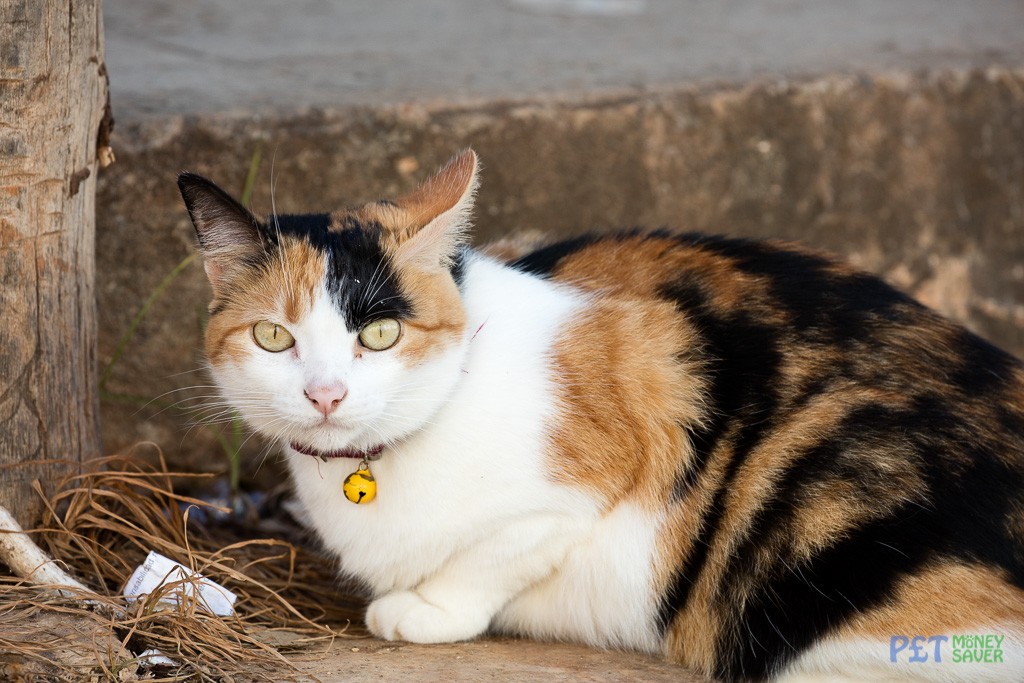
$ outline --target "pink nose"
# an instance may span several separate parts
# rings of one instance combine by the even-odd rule
[[[347,395],[347,388],[340,383],[330,385],[308,388],[304,392],[306,397],[313,405],[318,410],[326,417],[338,407]]]

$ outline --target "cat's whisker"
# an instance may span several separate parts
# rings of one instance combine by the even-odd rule
[[[255,406],[270,407],[273,403],[260,399],[225,399],[215,396],[209,396],[207,397],[197,397],[193,399],[184,399],[177,401],[175,405],[192,408],[196,408],[206,406]],[[197,402],[190,405],[191,401]]]
[[[392,424],[402,424],[403,422],[407,423],[410,418],[406,415],[383,412],[382,413],[378,413],[376,417],[386,419]],[[430,419],[420,418],[416,420],[416,424],[420,424],[429,426],[437,424],[436,422]]]
[[[211,389],[218,392],[214,394],[200,394],[203,396],[223,396],[223,388],[217,385],[192,385],[166,391],[150,399],[143,408],[147,407],[151,404],[167,396],[178,393]],[[273,394],[266,392],[247,392],[239,397],[262,398],[268,399],[273,398]],[[186,396],[182,400],[192,398],[192,396]]]
[[[182,398],[175,401],[167,406],[169,408],[181,408],[186,409],[193,408],[205,405],[235,405],[244,403],[254,405],[266,405],[266,401],[261,401],[257,399],[249,399],[229,400],[218,394],[211,394],[207,395],[199,395]]]
[[[195,430],[202,427],[213,429],[218,429],[223,425],[231,425],[236,424],[239,420],[237,412],[233,409],[228,409],[209,417],[200,415],[192,418],[185,424],[187,428],[182,438],[182,442]],[[246,424],[243,419],[240,423],[247,428]],[[273,417],[269,414],[261,417]]]
[[[208,414],[239,416],[242,411],[247,415],[256,414],[275,414],[277,413],[263,404],[230,403],[226,404],[219,403],[215,404],[204,403],[199,405],[182,407],[179,409],[185,414],[191,416],[202,416]]]
[[[189,421],[187,425],[189,433],[194,429],[204,427],[214,429],[218,429],[224,426],[232,426],[236,424],[236,420],[230,417],[225,418],[213,419],[202,419]],[[242,424],[248,428],[248,423],[242,422]],[[268,419],[272,416],[263,416]]]
[[[392,296],[383,298],[376,301],[367,310],[368,313],[372,311],[379,306],[383,305],[387,301],[394,299],[398,299],[403,297],[403,295],[394,295]]]
[[[265,402],[255,401],[205,401],[195,405],[181,406],[182,412],[192,415],[200,415],[206,413],[233,413],[237,415],[266,414],[280,414],[280,411]]]
[[[219,387],[212,385],[192,385],[194,386],[183,387],[169,390],[151,398],[142,406],[136,412],[143,410],[166,396],[180,392],[189,391],[200,389],[219,389]]]
[[[270,177],[270,194],[272,213],[272,217],[278,241],[277,250],[283,274],[289,300],[294,301],[295,297],[292,274],[289,269],[288,263],[284,256],[284,251],[285,247],[276,208],[276,178],[275,174],[276,162],[276,148],[271,163]]]
[[[368,298],[369,301],[372,302],[380,291],[386,286],[395,275],[395,271],[393,269],[388,271],[386,276],[382,279],[372,293]]]
[[[202,373],[206,371],[206,367],[200,366],[199,367],[168,374],[162,376],[162,380],[163,379],[167,380],[187,375]]]
[[[254,475],[258,475],[266,461],[272,452],[276,452],[280,455],[283,455],[279,441],[277,438],[268,441],[261,450],[256,459],[257,461],[256,467],[254,471]]]
[[[365,307],[368,301],[369,293],[384,265],[386,259],[382,258],[378,262],[368,282],[363,286],[358,303],[357,309],[361,309]]]
[[[204,421],[219,420],[230,422],[235,420],[248,421],[279,415],[276,411],[262,410],[259,408],[247,408],[236,406],[230,406],[226,407],[216,407],[196,410],[191,413],[192,419]]]
[[[419,403],[436,404],[436,398],[429,396],[422,396],[424,397],[401,398],[389,398],[387,401],[388,404],[401,403]],[[463,399],[452,399],[446,402],[447,405],[467,405],[471,403],[470,401]]]
[[[365,426],[378,436],[380,441],[384,443],[389,445],[393,441],[386,434],[374,425],[369,423]]]
[[[240,419],[239,413],[235,407],[220,409],[213,412],[207,413],[201,413],[197,412],[191,419],[192,422],[204,424],[226,423],[231,423]],[[261,414],[250,411],[246,411],[246,419],[258,419],[275,416],[275,413],[270,412]]]

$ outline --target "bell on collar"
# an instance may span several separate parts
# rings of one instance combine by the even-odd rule
[[[356,471],[347,476],[343,484],[343,492],[346,498],[350,501],[357,504],[362,504],[371,502],[376,497],[376,482],[373,476],[369,470],[365,459],[359,466]]]

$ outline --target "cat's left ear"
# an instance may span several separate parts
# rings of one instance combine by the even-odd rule
[[[398,207],[402,209],[407,223],[401,233],[394,257],[397,264],[409,264],[429,268],[449,265],[458,249],[468,239],[475,194],[478,184],[478,158],[474,151],[467,148],[456,155],[444,166],[415,190],[397,201]]]
[[[246,264],[258,258],[266,250],[258,219],[227,193],[211,181],[196,174],[185,172],[178,176],[178,186],[196,231],[207,275],[216,295]]]

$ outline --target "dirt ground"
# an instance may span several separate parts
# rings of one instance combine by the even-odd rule
[[[287,657],[297,671],[256,669],[235,679],[235,683],[272,680],[318,681],[325,683],[356,681],[422,682],[433,681],[484,683],[494,681],[566,681],[589,683],[628,681],[691,683],[709,683],[707,679],[653,657],[626,652],[596,650],[578,645],[492,638],[463,643],[436,645],[417,645],[387,642],[371,638],[342,636]],[[29,641],[43,646],[35,659],[18,656],[0,646],[0,681],[94,681],[115,680],[127,682],[146,680],[145,672],[125,663],[121,655],[121,665],[109,666],[110,654],[118,652],[120,644],[111,634],[103,617],[42,611],[15,620],[0,618],[0,645]],[[108,664],[105,675],[96,664],[99,658]],[[49,665],[59,662],[65,666],[61,672]],[[81,673],[68,675],[68,666]]]
[[[337,681],[432,681],[463,682],[518,681],[566,681],[592,683],[630,681],[688,683],[701,683],[707,680],[684,669],[644,655],[611,651],[599,651],[576,645],[541,643],[531,641],[493,638],[474,642],[427,646],[385,642],[374,639],[337,640],[327,653],[302,656],[298,661],[300,671],[325,683]]]

